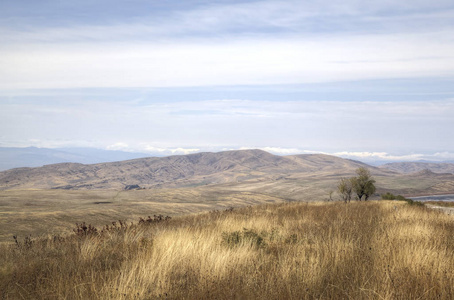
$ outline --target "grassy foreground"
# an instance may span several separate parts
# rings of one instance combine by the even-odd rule
[[[385,201],[349,203],[292,203],[256,206],[226,211],[219,211],[159,221],[152,220],[133,225],[115,225],[102,232],[74,234],[64,238],[58,237],[33,241],[21,240],[16,245],[2,245],[0,260],[0,299],[284,299],[454,299],[454,219],[447,215],[401,202]]]
[[[433,205],[435,206],[446,207],[454,207],[454,202],[446,201],[428,201],[424,203],[428,204]]]

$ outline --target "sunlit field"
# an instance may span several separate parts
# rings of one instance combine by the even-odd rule
[[[424,202],[427,204],[436,206],[447,207],[454,207],[454,201],[426,201],[428,202]]]
[[[95,229],[82,225],[71,235],[37,240],[19,238],[15,244],[2,245],[0,260],[0,292],[3,299],[270,299],[454,299],[454,218],[439,212],[397,201],[370,201],[366,202],[339,203],[291,203],[254,206],[229,210],[221,210],[169,219],[157,216],[130,224],[117,222],[109,227]]]

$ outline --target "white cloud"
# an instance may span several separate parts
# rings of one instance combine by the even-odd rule
[[[437,152],[432,155],[433,159],[438,160],[454,160],[454,153],[450,152]]]
[[[0,30],[0,102],[0,144],[33,144],[43,146],[80,145],[115,149],[146,150],[169,154],[184,154],[206,149],[238,148],[251,145],[280,154],[292,154],[307,148],[333,152],[344,150],[352,157],[395,159],[387,151],[423,153],[441,151],[433,157],[451,159],[454,100],[395,102],[390,94],[389,101],[350,101],[344,98],[318,102],[301,92],[301,101],[253,101],[238,99],[169,102],[164,96],[158,103],[130,99],[126,101],[98,101],[96,95],[79,94],[76,89],[50,105],[45,94],[32,89],[59,89],[85,87],[153,87],[297,84],[316,82],[346,81],[350,80],[443,77],[448,81],[454,79],[454,10],[451,0],[434,1],[416,0],[363,2],[358,0],[336,1],[317,1],[256,1],[252,2],[202,5],[183,11],[152,12],[149,17],[128,22],[120,19],[98,25],[76,23],[67,27],[52,27],[47,23],[38,24],[21,23],[19,28],[2,22]],[[407,159],[418,158],[415,153]]]
[[[89,101],[73,102],[67,106],[42,103],[0,103],[0,127],[1,143],[5,145],[36,139],[40,142],[28,142],[45,148],[50,145],[89,146],[100,148],[123,149],[130,151],[151,151],[180,154],[226,148],[259,148],[278,154],[293,154],[306,149],[334,153],[342,150],[368,153],[340,153],[346,155],[392,158],[381,152],[412,153],[440,152],[440,158],[444,155],[440,150],[452,152],[453,148],[454,100],[427,101],[421,102],[359,101],[276,101],[221,100],[217,101],[187,101],[168,103],[144,103]]]
[[[432,162],[449,161],[454,160],[454,152],[432,153],[424,153],[398,154],[392,154],[385,152],[355,152],[344,151],[340,152],[335,152],[330,154],[333,155],[345,158],[357,160],[369,163],[392,162],[404,162],[427,161]]]
[[[117,142],[117,143],[110,145],[109,145],[105,148],[108,150],[121,150],[125,151],[125,150],[127,151],[129,147],[129,145],[125,143],[121,142]]]
[[[98,43],[87,42],[75,43],[35,43],[19,45],[7,45],[0,48],[0,89],[51,88],[95,87],[163,87],[186,86],[287,84],[385,78],[403,78],[437,76],[454,76],[454,41],[446,37],[454,36],[454,30],[424,34],[325,36],[303,38],[297,35],[278,38],[260,37],[244,39],[208,40],[175,40],[167,42],[120,42]]]
[[[261,150],[275,154],[281,155],[285,155],[300,154],[304,152],[299,149],[295,148],[290,148],[272,147],[262,147]]]
[[[199,152],[202,150],[198,148],[181,148],[183,147],[173,148],[157,147],[149,145],[140,145],[138,149],[140,149],[140,151],[142,151],[153,154],[166,155],[184,155]]]
[[[149,16],[126,22],[122,19],[99,25],[77,23],[67,27],[54,27],[25,23],[18,27],[3,24],[0,30],[0,89],[95,87],[152,87],[285,84],[387,78],[438,76],[454,76],[454,48],[452,20],[454,16],[452,1],[369,1],[367,5],[358,0],[338,1],[258,1],[238,3],[199,5],[187,10],[151,12]]]
[[[44,41],[49,42],[74,40],[78,41],[89,40],[95,41],[128,40],[150,40],[192,37],[190,35],[205,36],[211,33],[211,37],[244,34],[268,34],[268,30],[284,29],[278,33],[298,32],[303,35],[314,31],[314,34],[326,33],[317,31],[320,27],[317,23],[323,23],[323,27],[338,32],[343,26],[347,27],[346,31],[363,32],[369,29],[371,23],[380,25],[378,29],[386,29],[393,32],[399,32],[411,26],[412,30],[422,30],[433,26],[444,28],[442,20],[449,24],[454,14],[451,0],[427,1],[368,1],[367,6],[361,1],[354,0],[344,1],[258,1],[239,3],[210,3],[210,5],[195,5],[184,10],[150,11],[148,15],[126,22],[120,18],[112,20],[108,23],[93,25],[87,25],[87,18],[82,22],[76,23],[71,27],[45,27],[46,21],[41,22],[41,26],[29,25],[23,21],[18,29],[9,24],[4,24],[5,28],[0,29],[0,34],[5,42],[36,41]],[[350,26],[351,22],[358,26]],[[387,28],[388,23],[392,28]]]
[[[427,158],[428,155],[420,154],[396,155],[392,155],[385,152],[352,152],[344,151],[342,152],[336,152],[331,155],[333,155],[342,157],[367,161],[374,160],[399,161],[416,161]]]

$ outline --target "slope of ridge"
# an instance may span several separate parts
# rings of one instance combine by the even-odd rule
[[[398,162],[392,163],[385,164],[379,167],[380,169],[384,169],[393,171],[401,173],[414,173],[426,170],[430,170],[431,172],[438,173],[449,173],[454,174],[454,163],[436,163],[414,162]]]
[[[376,172],[373,173],[381,172],[376,168],[361,162],[357,161],[324,154],[303,154],[299,155],[285,156],[292,160],[302,167],[313,172],[319,172],[326,171],[339,173],[340,172],[350,173],[354,170],[360,167],[364,167],[372,169]]]
[[[271,154],[261,150],[237,150],[214,153],[209,152],[165,157],[153,157],[109,163],[104,163],[88,165],[71,163],[56,164],[35,168],[20,168],[0,172],[0,189],[49,189],[53,188],[74,189],[122,189],[128,185],[138,185],[145,188],[158,187],[174,187],[193,186],[231,182],[240,182],[250,180],[274,180],[291,174],[300,173],[343,170],[349,172],[360,166],[368,166],[362,163],[326,155],[300,155],[284,157]]]

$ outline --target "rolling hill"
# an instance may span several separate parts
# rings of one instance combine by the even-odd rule
[[[368,167],[376,180],[377,194],[372,198],[379,199],[379,194],[388,192],[404,195],[454,194],[454,174],[439,174],[426,171],[413,174],[403,174],[384,169],[372,167],[360,162],[327,155],[314,154],[278,156],[259,150],[242,150],[213,153],[202,153],[164,157],[150,157],[109,163],[87,164],[69,163],[53,164],[35,168],[19,168],[0,172],[0,203],[1,207],[0,222],[0,242],[9,240],[13,234],[21,235],[65,232],[75,223],[85,222],[99,226],[109,224],[113,220],[136,220],[147,215],[160,214],[171,216],[237,207],[283,202],[339,200],[336,189],[339,178],[353,176],[357,167]]]
[[[54,164],[35,168],[19,168],[0,172],[0,189],[123,189],[130,185],[137,185],[144,188],[159,187],[186,187],[233,182],[242,182],[254,180],[276,180],[303,174],[308,175],[350,174],[360,166],[366,166],[379,173],[385,172],[359,162],[326,155],[317,154],[285,156],[277,156],[261,150],[240,150],[214,153],[209,152],[186,155],[180,155],[165,157],[150,157],[117,162],[93,164],[88,165],[73,163]]]

